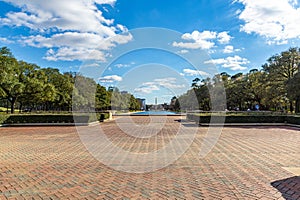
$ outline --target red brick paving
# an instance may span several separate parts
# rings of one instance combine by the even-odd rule
[[[176,162],[162,169],[150,173],[132,174],[113,170],[96,160],[85,148],[81,142],[75,127],[25,127],[23,128],[0,128],[0,199],[300,199],[299,189],[300,185],[299,178],[281,167],[300,167],[300,133],[298,129],[286,127],[225,127],[218,142],[211,152],[204,158],[197,157],[207,128],[200,127],[194,142],[184,155],[179,158]],[[168,142],[173,135],[175,130],[180,126],[180,122],[174,121],[177,117],[169,117],[163,129],[157,136],[156,141],[150,138],[144,139],[143,143],[132,140],[123,140],[124,135],[114,122],[104,123],[100,125],[113,141],[133,143],[130,150],[142,149],[142,151],[160,149],[163,143]],[[134,122],[146,125],[150,118],[135,117]],[[133,125],[133,132],[137,129]],[[191,130],[196,128],[190,125]]]

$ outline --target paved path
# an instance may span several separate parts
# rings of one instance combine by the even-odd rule
[[[156,136],[149,138],[140,138],[134,140],[132,136],[124,135],[115,122],[110,122],[101,124],[102,129],[112,141],[125,148],[129,151],[147,152],[159,149],[169,142],[174,136],[179,127],[184,126],[191,130],[197,130],[196,138],[187,151],[174,163],[164,168],[149,173],[128,173],[114,170],[101,163],[90,154],[82,143],[74,127],[37,127],[15,128],[0,128],[0,199],[153,199],[300,199],[300,178],[291,172],[300,167],[300,129],[285,127],[228,127],[224,128],[218,142],[210,153],[204,158],[199,158],[198,154],[207,131],[207,127],[198,128],[190,124],[181,124],[176,117],[168,117],[163,127]],[[132,132],[138,130],[152,134],[153,127],[144,128],[137,125],[146,125],[150,122],[148,117],[134,117],[133,121],[137,124],[132,124]]]

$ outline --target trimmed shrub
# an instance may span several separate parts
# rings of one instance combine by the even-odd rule
[[[8,119],[6,118],[9,118],[9,115],[7,114],[0,114],[0,124],[1,124]]]
[[[11,115],[2,123],[7,124],[26,123],[74,123],[73,115]],[[88,123],[89,116],[76,116],[76,122]]]
[[[109,118],[109,112],[104,112],[100,113],[96,113],[97,119],[98,121],[103,122],[104,120]]]
[[[300,116],[287,116],[287,121],[286,119],[287,123],[292,124],[300,125]]]
[[[226,116],[224,123],[285,123],[287,120],[287,116],[281,115],[243,115],[245,116],[239,115],[228,115],[230,116]],[[211,117],[210,115],[206,115],[202,116],[203,115],[188,114],[187,117],[188,120],[194,121],[197,123],[210,123],[211,119]],[[223,116],[214,116],[214,122],[219,123],[217,122],[222,123],[224,119],[225,115]]]
[[[0,115],[0,124],[9,124],[28,123],[79,123],[88,123],[98,121],[100,121],[100,116],[102,116],[102,121],[109,118],[109,113],[100,113],[92,114],[89,113],[85,114],[74,114],[76,115],[68,114],[11,114],[13,115],[6,114]]]

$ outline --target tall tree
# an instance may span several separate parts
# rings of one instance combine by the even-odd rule
[[[110,106],[110,94],[109,96],[108,92],[105,87],[98,84],[97,83],[96,96],[96,109],[99,110],[108,110]]]
[[[288,88],[287,92],[289,97],[295,100],[295,111],[296,113],[300,113],[300,72],[299,72],[290,80],[289,80],[287,84]]]
[[[262,105],[262,102],[265,96],[266,76],[265,72],[260,71],[256,70],[252,70],[246,75],[247,79],[246,85],[247,89],[247,93],[248,100],[246,101],[250,103],[249,107],[250,106],[251,107],[254,105],[252,104],[257,104],[261,107],[264,106],[265,108],[265,105]]]
[[[298,70],[298,66],[300,62],[300,55],[299,48],[291,48],[287,51],[284,51],[280,53],[282,54],[272,56],[268,59],[268,63],[264,65],[263,64],[263,69],[268,75],[269,84],[268,86],[272,91],[277,93],[276,97],[281,96],[281,98],[287,98],[286,92],[287,90],[287,82],[291,80],[297,72]],[[293,100],[289,98],[290,110],[292,113],[293,111]]]

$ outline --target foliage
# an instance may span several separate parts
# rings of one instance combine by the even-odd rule
[[[8,114],[1,114],[0,112],[0,124],[1,124],[5,121],[6,121],[9,116]]]
[[[224,123],[283,123],[287,122],[293,124],[300,124],[300,118],[298,117],[289,116],[283,115],[226,115],[226,117]],[[211,119],[211,115],[206,115],[188,114],[187,117],[190,120],[195,121],[201,124],[202,123],[209,124]],[[225,117],[218,115],[220,116],[214,116],[214,121],[219,121],[218,118],[222,118],[223,119]]]
[[[287,116],[287,120],[286,120],[288,124],[293,124],[300,125],[300,116]]]
[[[28,63],[24,61],[19,61],[13,57],[13,55],[7,47],[2,47],[0,50],[0,106],[6,107],[8,101],[10,107],[9,109],[13,114],[17,106],[21,112],[24,111],[40,110],[45,111],[70,111],[73,109],[76,111],[90,111],[95,110],[97,111],[108,110],[114,107],[117,109],[140,110],[139,102],[133,95],[121,92],[116,88],[109,88],[108,90],[104,87],[96,83],[95,80],[75,73],[61,73],[58,69],[48,68],[41,68],[37,65]],[[117,101],[112,100],[117,98]]]
[[[16,115],[12,114],[0,114],[0,124],[10,124],[29,123],[75,123],[73,122],[80,123],[88,123],[96,121],[100,121],[100,117],[101,115],[105,118],[103,119],[108,119],[109,117],[109,113],[108,112],[104,113],[96,113],[96,119],[93,114],[79,114],[75,115],[69,114],[20,114]],[[75,118],[76,120],[73,119]]]
[[[300,81],[300,73],[298,73],[291,79],[287,82],[287,94],[290,98],[295,100],[295,111],[296,113],[300,113]]]
[[[184,94],[176,98],[178,101],[171,100],[171,102],[178,102],[177,106],[171,107],[175,110],[201,110],[205,111],[210,110],[217,110],[210,107],[222,101],[216,97],[221,96],[225,97],[221,90],[223,86],[226,92],[226,106],[221,105],[218,109],[224,111],[223,107],[229,110],[257,110],[255,109],[263,110],[293,112],[300,113],[300,48],[291,48],[287,50],[272,56],[268,59],[266,64],[262,65],[261,70],[255,69],[250,70],[248,74],[238,73],[232,76],[225,72],[218,74],[211,78],[201,79],[196,77],[192,82],[191,89]]]

